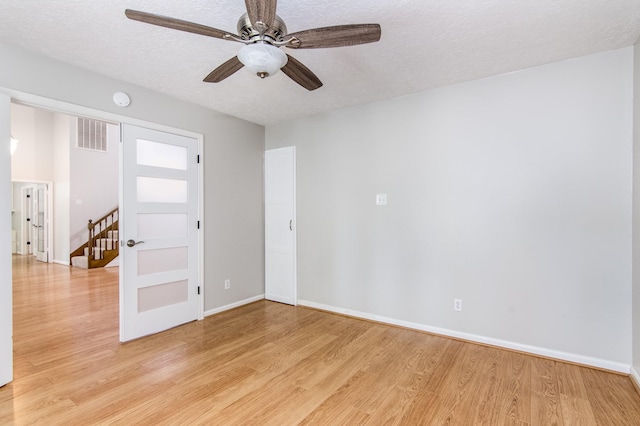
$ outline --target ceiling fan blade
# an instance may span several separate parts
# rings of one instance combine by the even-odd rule
[[[320,88],[323,84],[315,74],[300,62],[288,54],[288,61],[281,70],[289,77],[297,83],[310,91]]]
[[[178,30],[217,38],[224,39],[230,39],[229,36],[236,36],[226,31],[221,30],[203,25],[155,14],[128,9],[125,10],[125,15],[130,19],[150,24]]]
[[[370,43],[379,41],[381,36],[381,28],[379,24],[353,24],[351,25],[344,25],[311,29],[290,34],[286,37],[293,37],[299,41],[299,43],[293,42],[288,44],[287,47],[296,48],[325,48],[346,46]]]
[[[208,75],[204,78],[203,82],[216,83],[220,82],[233,74],[244,66],[239,60],[237,56],[227,61],[215,69]]]
[[[246,9],[250,20],[254,28],[255,28],[262,33],[267,27],[271,27],[275,23],[276,14],[277,0],[245,0]],[[264,24],[264,29],[261,30],[259,23],[260,22]]]

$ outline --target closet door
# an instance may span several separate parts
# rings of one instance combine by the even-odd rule
[[[289,147],[265,151],[265,299],[293,305],[297,305],[296,258],[296,178],[295,147]]]

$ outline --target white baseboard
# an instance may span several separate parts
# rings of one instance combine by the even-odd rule
[[[57,260],[55,259],[51,262],[53,263],[62,265],[66,266],[70,266],[70,263],[67,261]]]
[[[633,367],[631,367],[631,371],[630,376],[639,392],[640,392],[640,375],[637,370]]]
[[[303,300],[298,300],[299,305],[359,318],[422,331],[454,338],[522,352],[545,357],[627,374],[631,374],[631,366],[621,363],[575,354],[522,344],[473,334],[465,333],[417,323],[409,322],[367,313],[317,303]],[[636,374],[636,379],[640,379]]]
[[[246,299],[230,304],[220,307],[205,311],[204,314],[205,317],[226,311],[232,309],[245,305],[264,299],[264,294],[250,298]]]

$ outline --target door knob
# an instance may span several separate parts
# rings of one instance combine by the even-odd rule
[[[128,247],[132,247],[138,244],[144,243],[144,241],[139,241],[137,242],[132,239],[129,239],[126,243]]]

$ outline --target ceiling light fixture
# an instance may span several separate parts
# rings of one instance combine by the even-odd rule
[[[314,73],[296,59],[282,52],[279,48],[306,49],[338,47],[358,45],[380,41],[381,29],[379,24],[350,24],[308,29],[289,34],[284,22],[276,13],[277,0],[245,0],[246,11],[237,22],[237,34],[200,24],[170,17],[129,9],[125,9],[125,15],[130,19],[172,29],[245,44],[238,54],[217,67],[204,78],[204,82],[219,83],[245,66],[261,78],[265,78],[276,73],[280,68],[285,75],[306,89],[311,91],[322,87],[322,82]]]
[[[19,140],[14,138],[15,137],[11,136],[10,143],[10,154],[13,155],[17,149],[18,144]]]
[[[275,74],[286,64],[288,59],[286,54],[277,47],[263,41],[249,44],[242,47],[238,54],[239,61],[249,70],[261,78],[264,78]]]

